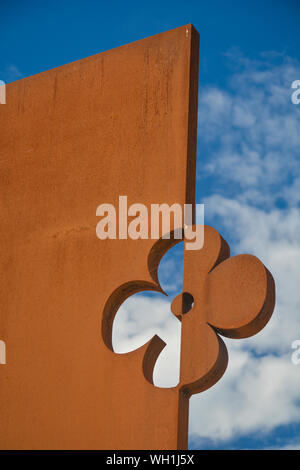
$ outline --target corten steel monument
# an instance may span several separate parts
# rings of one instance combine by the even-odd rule
[[[112,346],[112,327],[115,314],[124,300],[135,292],[152,289],[161,292],[157,276],[158,265],[165,252],[180,240],[168,239],[137,239],[99,240],[95,234],[97,205],[105,202],[118,206],[119,195],[127,195],[129,204],[194,203],[195,177],[199,38],[194,28],[189,25],[9,84],[6,91],[6,104],[0,106],[1,152],[1,287],[0,339],[6,343],[6,364],[0,364],[0,449],[174,449],[187,447],[189,396],[211,387],[223,374],[227,363],[226,347],[218,334],[239,339],[254,334],[264,326],[272,313],[274,302],[274,285],[271,275],[258,259],[247,254],[229,258],[229,247],[214,228],[205,227],[204,247],[197,251],[184,251],[184,292],[172,302],[172,311],[182,322],[181,368],[179,386],[167,389],[156,388],[152,382],[153,367],[164,344],[157,336],[137,350],[124,355],[114,354]]]

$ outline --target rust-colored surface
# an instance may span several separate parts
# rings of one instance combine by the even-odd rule
[[[211,387],[221,378],[227,366],[228,358],[226,346],[219,335],[231,338],[244,338],[254,335],[262,329],[271,317],[274,308],[275,298],[275,287],[272,275],[257,257],[247,254],[235,256],[231,258],[229,246],[216,230],[209,226],[204,226],[204,245],[202,249],[197,251],[184,251],[184,258],[183,292],[174,299],[171,306],[173,312],[182,322],[181,347],[181,364],[179,389],[187,397],[205,390]]]
[[[102,340],[102,315],[106,301],[115,289],[128,281],[140,280],[154,284],[147,267],[147,259],[154,240],[99,240],[96,236],[96,207],[102,203],[113,203],[117,208],[119,195],[128,195],[128,203],[178,203],[193,202],[196,137],[198,34],[189,25],[12,83],[7,86],[7,104],[0,107],[1,151],[1,274],[0,337],[7,345],[7,365],[0,365],[0,447],[8,449],[89,448],[177,448],[178,399],[176,390],[158,390],[143,376],[143,359],[149,344],[137,351],[121,356],[113,353]],[[151,355],[161,343],[155,340],[144,368],[151,369]]]
[[[198,251],[184,251],[184,293],[172,302],[172,311],[182,322],[181,370],[179,386],[161,390],[152,384],[153,367],[164,344],[157,336],[136,351],[121,356],[112,351],[111,335],[114,316],[122,302],[133,293],[147,289],[161,290],[157,278],[157,269],[161,256],[179,240],[99,240],[96,236],[96,207],[103,202],[118,206],[119,195],[128,195],[128,205],[137,202],[148,206],[155,203],[194,203],[195,183],[198,69],[198,33],[189,25],[7,85],[7,104],[0,107],[1,150],[1,288],[0,339],[5,341],[7,349],[7,365],[0,365],[0,448],[5,449],[166,449],[186,448],[187,442],[189,396],[213,385],[223,375],[227,362],[227,352],[219,334],[234,338],[249,336],[263,327],[272,313],[274,302],[274,287],[271,275],[255,256],[245,255],[230,258],[227,244],[214,229],[206,226],[204,248]]]

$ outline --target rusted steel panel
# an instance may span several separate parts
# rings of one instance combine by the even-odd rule
[[[151,383],[151,369],[162,346],[158,337],[137,351],[121,356],[110,350],[110,319],[105,323],[102,318],[107,300],[119,286],[134,282],[133,291],[143,290],[146,285],[159,290],[152,277],[155,273],[155,261],[150,275],[148,268],[148,257],[154,242],[150,240],[99,240],[95,234],[97,205],[106,202],[118,206],[119,195],[128,195],[128,204],[177,203],[194,202],[198,65],[198,33],[189,25],[8,84],[6,103],[0,107],[1,151],[1,292],[0,337],[7,345],[7,364],[0,366],[0,447],[4,449],[83,449],[126,449],[173,449],[187,440],[187,423],[178,425],[178,389],[156,389]]]

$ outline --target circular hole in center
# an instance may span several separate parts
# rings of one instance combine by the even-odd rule
[[[182,313],[185,314],[189,312],[192,308],[194,304],[194,300],[193,296],[189,293],[188,292],[184,292],[182,295]]]

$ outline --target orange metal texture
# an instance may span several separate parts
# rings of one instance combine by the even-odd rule
[[[111,299],[116,304],[126,296],[148,287],[160,290],[154,276],[158,261],[168,244],[156,251],[151,240],[99,240],[95,234],[97,205],[106,202],[118,206],[118,195],[128,195],[128,203],[179,203],[194,202],[198,64],[198,33],[189,25],[12,83],[7,86],[7,104],[0,107],[1,203],[0,337],[7,344],[7,365],[0,365],[0,448],[5,449],[170,449],[187,446],[187,400],[182,399],[179,389],[157,389],[151,383],[151,371],[163,343],[157,337],[139,350],[121,356],[112,352],[110,342],[111,326],[115,305],[111,305],[105,321],[102,317],[112,292],[128,282],[128,291]]]
[[[0,367],[0,448],[43,449],[174,449],[187,447],[189,397],[210,387],[223,375],[227,365],[227,349],[220,336],[243,338],[254,334],[264,327],[272,314],[275,298],[274,278],[255,256],[241,255],[229,259],[229,247],[215,229],[204,226],[204,247],[198,251],[185,250],[183,292],[172,301],[172,311],[182,322],[180,381],[177,387],[166,389],[154,388],[152,381],[153,368],[164,343],[157,336],[136,351],[121,356],[113,352],[111,339],[114,316],[124,300],[136,292],[150,289],[162,292],[156,275],[162,255],[179,240],[100,240],[96,238],[96,207],[104,202],[118,206],[118,195],[128,195],[128,204],[139,202],[149,207],[154,203],[194,203],[197,113],[198,53],[198,33],[189,25],[11,84],[7,91],[7,105],[0,108],[2,185],[1,190],[1,214],[2,244],[0,337],[7,343],[7,364]]]
[[[215,384],[222,376],[226,369],[228,361],[227,349],[220,335],[231,338],[243,338],[251,336],[259,332],[269,320],[273,312],[275,301],[275,287],[272,275],[258,258],[248,254],[238,255],[230,258],[229,246],[216,230],[209,226],[204,226],[204,245],[202,249],[197,251],[184,250],[184,259],[183,293],[178,295],[173,301],[171,307],[173,313],[182,321],[181,345],[180,380],[178,388],[187,397],[206,390]]]

